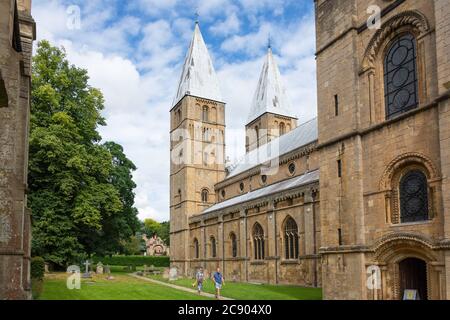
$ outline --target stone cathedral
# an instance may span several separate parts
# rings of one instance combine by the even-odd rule
[[[210,271],[220,266],[227,280],[323,287],[324,299],[402,299],[406,290],[413,290],[420,299],[450,299],[450,8],[447,0],[315,0],[318,117],[301,123],[296,115],[303,111],[289,100],[270,45],[259,79],[255,78],[256,90],[246,124],[246,155],[238,162],[229,166],[225,161],[225,109],[230,107],[223,100],[212,62],[197,22],[171,110],[171,170],[170,175],[171,265],[190,276],[200,265]],[[367,23],[369,4],[381,8],[379,28]]]

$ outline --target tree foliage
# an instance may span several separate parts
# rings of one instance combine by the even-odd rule
[[[98,128],[106,124],[101,112],[105,106],[101,92],[88,84],[89,77],[86,70],[70,65],[63,50],[52,46],[46,41],[41,41],[38,46],[33,62],[30,142],[29,155],[29,204],[33,213],[33,253],[61,266],[77,261],[91,254],[106,255],[120,251],[122,240],[130,238],[139,228],[134,200],[132,171],[136,169],[134,165],[125,155],[121,146],[113,142],[102,143]]]
[[[160,237],[165,243],[166,245],[170,245],[170,239],[169,235],[170,229],[169,231],[170,226],[169,222],[164,222],[160,223],[150,218],[148,218],[144,220],[144,221],[142,229],[145,234],[149,237],[156,235]]]

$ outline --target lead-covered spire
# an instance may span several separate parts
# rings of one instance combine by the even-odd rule
[[[288,95],[282,82],[280,72],[273,56],[272,50],[269,42],[267,55],[262,70],[253,100],[248,118],[248,124],[265,113],[268,112],[293,118],[297,118],[293,111]]]
[[[219,83],[207,48],[200,31],[199,25],[196,21],[193,37],[189,49],[187,53],[178,87],[177,93],[172,104],[174,105],[180,101],[186,94],[199,97],[222,102],[222,96],[219,87]]]

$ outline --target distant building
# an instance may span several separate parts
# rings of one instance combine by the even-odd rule
[[[157,235],[153,235],[155,236],[148,238],[145,233],[143,236],[143,240],[145,241],[145,248],[146,246],[145,255],[148,256],[160,256],[169,255],[169,247],[165,245],[164,241],[159,237]]]

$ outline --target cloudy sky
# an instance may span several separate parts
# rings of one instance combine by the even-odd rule
[[[115,141],[123,145],[127,156],[139,167],[133,176],[138,186],[136,190],[136,205],[141,219],[149,217],[161,221],[169,220],[169,113],[184,59],[193,31],[196,11],[198,12],[201,30],[210,52],[219,78],[222,95],[226,103],[227,154],[233,162],[244,153],[244,126],[262,66],[267,47],[267,40],[270,33],[272,47],[281,71],[283,79],[301,123],[316,116],[315,50],[313,0],[88,0],[33,0],[33,15],[37,23],[37,39],[48,39],[55,45],[64,47],[71,63],[88,70],[92,86],[100,89],[105,97],[105,112],[107,126],[100,128],[103,139]]]

